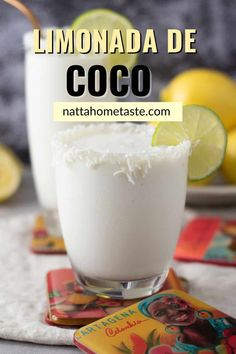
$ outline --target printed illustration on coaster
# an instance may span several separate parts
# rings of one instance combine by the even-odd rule
[[[227,354],[236,352],[236,319],[233,318],[187,294],[178,290],[167,290],[159,293],[103,319],[99,320],[76,331],[74,337],[74,344],[85,353],[94,354],[117,354],[121,353],[134,354],[172,354],[176,353],[183,354]]]
[[[47,284],[49,309],[45,319],[46,323],[66,326],[79,326],[88,324],[96,320],[104,317],[110,314],[112,314],[138,301],[139,300],[120,300],[108,299],[86,294],[76,281],[72,269],[58,269],[50,271],[47,275]],[[163,289],[169,289],[173,288],[183,290],[180,280],[177,276],[173,269],[170,269],[169,274],[165,283]]]
[[[63,238],[59,235],[60,236],[54,235],[50,235],[48,232],[44,217],[42,215],[38,215],[35,220],[35,223],[32,232],[32,236],[31,240],[30,249],[33,253],[40,254],[66,254],[66,251]]]
[[[229,266],[236,266],[236,220],[224,220],[218,217],[201,217],[193,220],[185,227],[181,234],[175,253],[175,259],[186,261],[194,261]]]

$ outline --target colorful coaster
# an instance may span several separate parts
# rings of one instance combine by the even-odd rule
[[[48,272],[47,277],[47,287],[48,293],[49,311],[45,320],[48,324],[68,326],[80,326],[88,324],[96,320],[104,317],[110,314],[112,314],[138,301],[139,300],[120,300],[106,299],[84,293],[81,287],[76,282],[72,269],[59,269]],[[172,268],[164,285],[163,289],[169,289],[173,288],[178,289],[183,289],[181,283]]]
[[[74,335],[74,343],[83,353],[94,354],[175,354],[232,354],[236,353],[236,320],[207,304],[202,302],[186,293],[178,290],[166,290],[145,299],[103,319],[97,321],[77,330]]]
[[[225,221],[217,217],[201,217],[193,220],[185,227],[181,234],[175,253],[175,259],[183,261],[192,261],[216,264],[227,266],[236,266],[236,220]]]
[[[31,251],[37,254],[65,254],[66,252],[64,241],[62,237],[55,236],[48,233],[45,221],[42,215],[40,215],[36,217],[34,225],[32,232],[32,237],[30,247]]]

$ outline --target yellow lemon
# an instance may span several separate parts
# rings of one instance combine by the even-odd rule
[[[236,127],[236,83],[227,75],[219,71],[211,69],[196,69],[198,68],[185,71],[181,73],[171,80],[169,84],[161,91],[160,95],[161,101],[181,101],[185,104],[196,104],[205,106],[215,111],[222,121],[225,127],[229,131],[231,128]]]
[[[22,177],[22,165],[21,163],[14,153],[8,148],[3,145],[0,144],[0,202],[2,202],[6,200],[12,196],[17,190],[20,184]]]
[[[233,129],[228,135],[228,141],[227,145],[225,158],[222,166],[222,170],[225,177],[230,183],[236,184],[236,129]]]

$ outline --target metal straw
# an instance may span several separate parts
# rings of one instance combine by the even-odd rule
[[[2,0],[5,2],[19,10],[28,20],[31,24],[33,28],[33,29],[37,29],[41,30],[41,26],[39,21],[35,14],[25,5],[18,0]]]

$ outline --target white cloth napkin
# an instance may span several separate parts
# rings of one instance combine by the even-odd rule
[[[69,267],[69,263],[66,256],[60,256],[34,255],[29,252],[29,245],[31,229],[33,224],[34,215],[24,214],[12,217],[8,217],[0,221],[0,338],[31,342],[44,344],[67,345],[72,345],[73,334],[74,330],[64,329],[46,325],[43,321],[47,306],[45,276],[48,270]],[[236,268],[222,267],[206,265],[195,263],[188,263],[174,262],[174,267],[178,274],[185,277],[189,280],[190,288],[190,293],[224,311],[230,315],[236,316]],[[185,214],[185,220],[191,218],[195,214]]]
[[[0,221],[0,338],[31,342],[45,344],[72,345],[73,334],[73,330],[59,328],[47,325],[43,321],[47,306],[45,274],[50,270],[70,266],[67,257],[62,255],[58,256],[36,255],[30,253],[29,248],[32,227],[34,219],[34,215],[22,215],[6,218]]]

